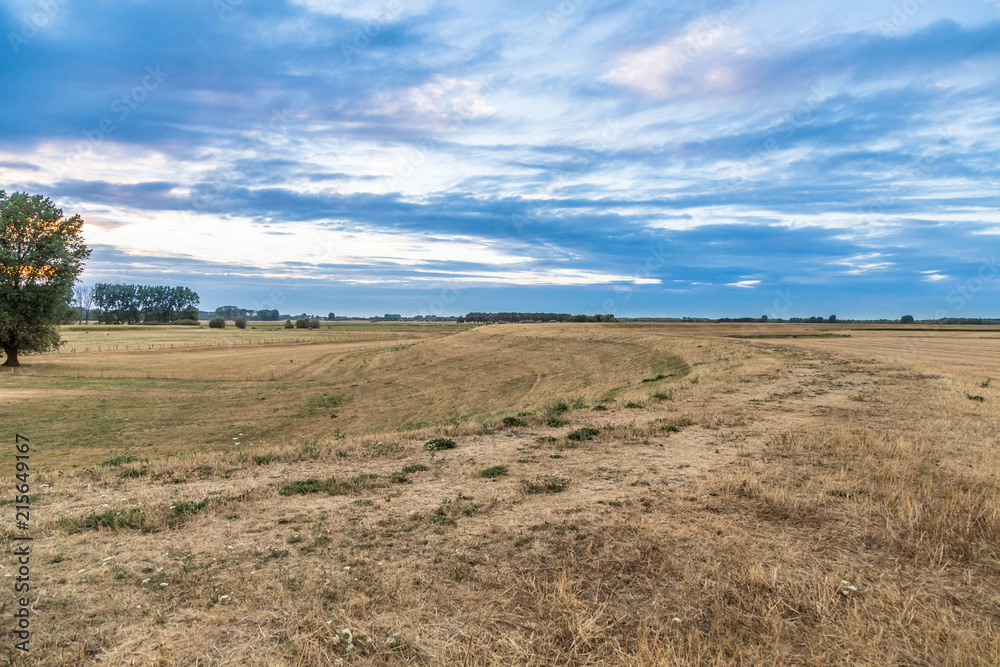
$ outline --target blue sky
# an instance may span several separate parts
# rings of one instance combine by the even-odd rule
[[[1000,1],[790,2],[492,2],[264,0],[10,0],[0,3],[0,188],[43,194],[86,220],[85,237],[94,250],[83,281],[189,285],[201,294],[203,309],[224,305],[337,314],[459,314],[474,310],[530,310],[672,316],[975,317],[1000,315],[1000,214]]]

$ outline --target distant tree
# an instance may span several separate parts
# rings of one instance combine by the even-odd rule
[[[226,321],[224,317],[220,315],[217,315],[211,319],[209,323],[210,328],[224,329],[226,325]]]
[[[321,327],[321,320],[318,318],[310,318],[308,324],[309,328],[318,329]]]
[[[295,328],[305,329],[310,326],[310,318],[302,316],[300,316],[296,319],[295,324]]]
[[[837,316],[835,315],[830,315],[828,319],[829,322],[833,323],[837,321]]]
[[[328,315],[327,319],[330,321],[336,320],[335,319],[335,314],[334,312],[330,312]]]
[[[200,317],[200,313],[198,307],[193,305],[190,305],[183,309],[179,314],[177,319],[194,320],[198,320]]]
[[[9,197],[0,189],[0,344],[6,356],[4,366],[19,366],[18,354],[46,352],[57,348],[61,342],[56,326],[65,311],[66,305],[72,298],[74,284],[91,252],[84,243],[82,236],[83,221],[78,214],[69,219],[46,197],[16,192]]]
[[[89,312],[93,302],[93,295],[91,287],[81,284],[74,287],[74,304],[83,311],[85,323],[89,323]]]
[[[247,324],[247,320],[244,316],[240,316],[235,319],[235,326],[239,329],[246,329]]]
[[[227,306],[223,306],[216,308],[215,313],[227,320],[233,320],[240,315],[240,311],[241,309],[236,306],[229,305]]]
[[[465,318],[461,316],[459,316],[456,321],[459,324],[461,324],[465,322]]]
[[[765,315],[762,315],[760,319],[762,323],[763,322],[767,322],[768,321],[768,317],[765,313]]]
[[[914,319],[912,315],[904,315],[904,316],[900,318],[900,323],[905,324],[910,324],[914,322]]]
[[[258,319],[262,321],[279,321],[280,319],[279,310],[258,310],[256,314]]]
[[[286,319],[284,326],[285,329],[291,329],[295,327],[293,323],[290,319]]]

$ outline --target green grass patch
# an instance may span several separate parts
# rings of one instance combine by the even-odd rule
[[[102,462],[99,465],[103,467],[115,467],[125,465],[136,462],[148,462],[147,458],[140,457],[129,455],[120,455]]]
[[[313,478],[287,483],[279,487],[279,495],[287,496],[295,494],[326,493],[330,495],[347,495],[360,494],[366,490],[385,486],[379,475],[363,473],[354,477],[344,478],[331,477],[323,480]]]
[[[504,418],[501,423],[505,427],[527,427],[529,422],[519,417],[509,416]]]
[[[508,474],[508,470],[507,466],[497,465],[485,469],[479,472],[479,477],[490,478],[494,478],[506,475]]]

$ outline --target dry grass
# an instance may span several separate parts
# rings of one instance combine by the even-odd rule
[[[586,326],[572,327],[493,327],[361,357],[353,370],[380,387],[350,404],[373,421],[369,431],[340,438],[302,436],[268,444],[244,440],[208,451],[44,472],[36,477],[33,574],[39,587],[31,655],[16,657],[18,664],[187,665],[438,665],[1000,664],[1000,502],[997,387],[973,385],[973,378],[814,349],[809,338],[781,341],[678,336],[675,328]],[[385,415],[403,415],[420,408],[429,422],[404,432],[390,427]],[[492,396],[527,369],[536,379],[498,401]],[[444,388],[420,393],[411,376],[417,368]],[[443,435],[456,440],[455,450],[427,451],[426,441]],[[443,405],[467,397],[456,419]],[[481,472],[501,465],[508,472],[485,478]],[[500,417],[528,412],[506,427]],[[489,378],[474,368],[490,360]],[[548,425],[551,411],[567,423]],[[490,391],[469,390],[482,381]],[[567,437],[585,427],[587,437]]]

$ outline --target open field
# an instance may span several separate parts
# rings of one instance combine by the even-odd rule
[[[354,328],[308,331],[115,330],[98,352],[81,350],[96,332],[67,335],[78,351],[32,358],[16,376],[0,375],[6,430],[32,436],[32,579],[35,602],[31,654],[17,655],[6,643],[0,662],[30,665],[651,665],[1000,664],[1000,331],[965,327],[928,331],[843,325],[565,324]],[[4,548],[12,551],[12,496],[5,490]],[[0,604],[9,620],[15,594],[6,586]],[[10,447],[0,463],[14,473]]]

